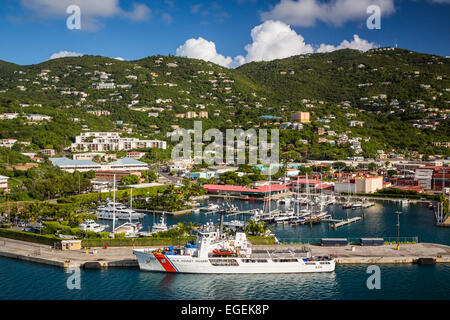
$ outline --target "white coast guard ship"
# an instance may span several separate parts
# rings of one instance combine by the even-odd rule
[[[211,224],[208,223],[200,229],[195,243],[187,243],[184,247],[176,248],[170,247],[162,249],[134,249],[133,252],[136,256],[141,270],[150,271],[189,273],[295,273],[322,272],[332,272],[335,268],[335,260],[327,256],[313,257],[307,257],[302,253],[289,251],[281,253],[264,251],[252,252],[251,244],[247,240],[245,233],[237,232],[235,237],[227,237]]]

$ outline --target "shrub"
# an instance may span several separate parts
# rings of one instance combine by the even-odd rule
[[[27,232],[19,231],[4,229],[0,229],[0,236],[3,237],[18,240],[24,241],[44,244],[49,245],[54,245],[55,242],[59,242],[62,240],[61,239],[53,235],[41,235]]]

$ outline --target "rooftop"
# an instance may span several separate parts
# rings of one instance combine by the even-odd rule
[[[51,161],[54,166],[93,166],[100,167],[101,165],[90,160],[74,160],[63,157],[59,158],[49,158],[50,162]]]
[[[122,158],[110,163],[111,166],[116,165],[148,165],[147,163],[133,159],[131,158],[125,157],[123,158]]]

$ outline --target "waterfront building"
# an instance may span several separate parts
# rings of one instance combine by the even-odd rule
[[[262,197],[275,194],[286,193],[289,189],[288,185],[280,184],[275,184],[267,185],[251,188],[241,186],[229,185],[218,185],[206,184],[202,186],[207,190],[208,193],[222,194],[235,195],[247,195],[251,196]]]
[[[442,191],[443,188],[449,188],[450,186],[450,167],[441,167],[441,168],[434,171],[433,184],[433,189]]]
[[[365,176],[363,177],[358,177],[344,181],[334,182],[334,191],[338,193],[373,193],[383,188],[383,176]]]
[[[355,192],[358,193],[373,193],[383,188],[383,177],[381,176],[368,176],[366,177],[362,177],[355,179]]]
[[[430,168],[431,169],[423,168],[417,168],[415,172],[414,180],[420,181],[420,186],[426,190],[430,190],[432,187],[433,172],[434,170]]]

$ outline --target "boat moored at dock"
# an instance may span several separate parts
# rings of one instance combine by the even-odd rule
[[[100,219],[109,220],[113,220],[114,218],[120,220],[137,220],[143,217],[144,215],[133,210],[127,207],[121,203],[109,202],[108,200],[106,206],[102,206],[97,208],[95,215]]]
[[[292,273],[331,272],[335,270],[335,260],[328,256],[311,257],[309,253],[304,251],[298,252],[289,251],[285,252],[253,252],[244,232],[238,232],[233,236],[227,236],[211,224],[207,222],[198,232],[196,243],[188,243],[183,247],[176,248],[172,247],[156,249],[134,249],[133,252],[137,258],[140,270],[179,273],[222,274]]]

